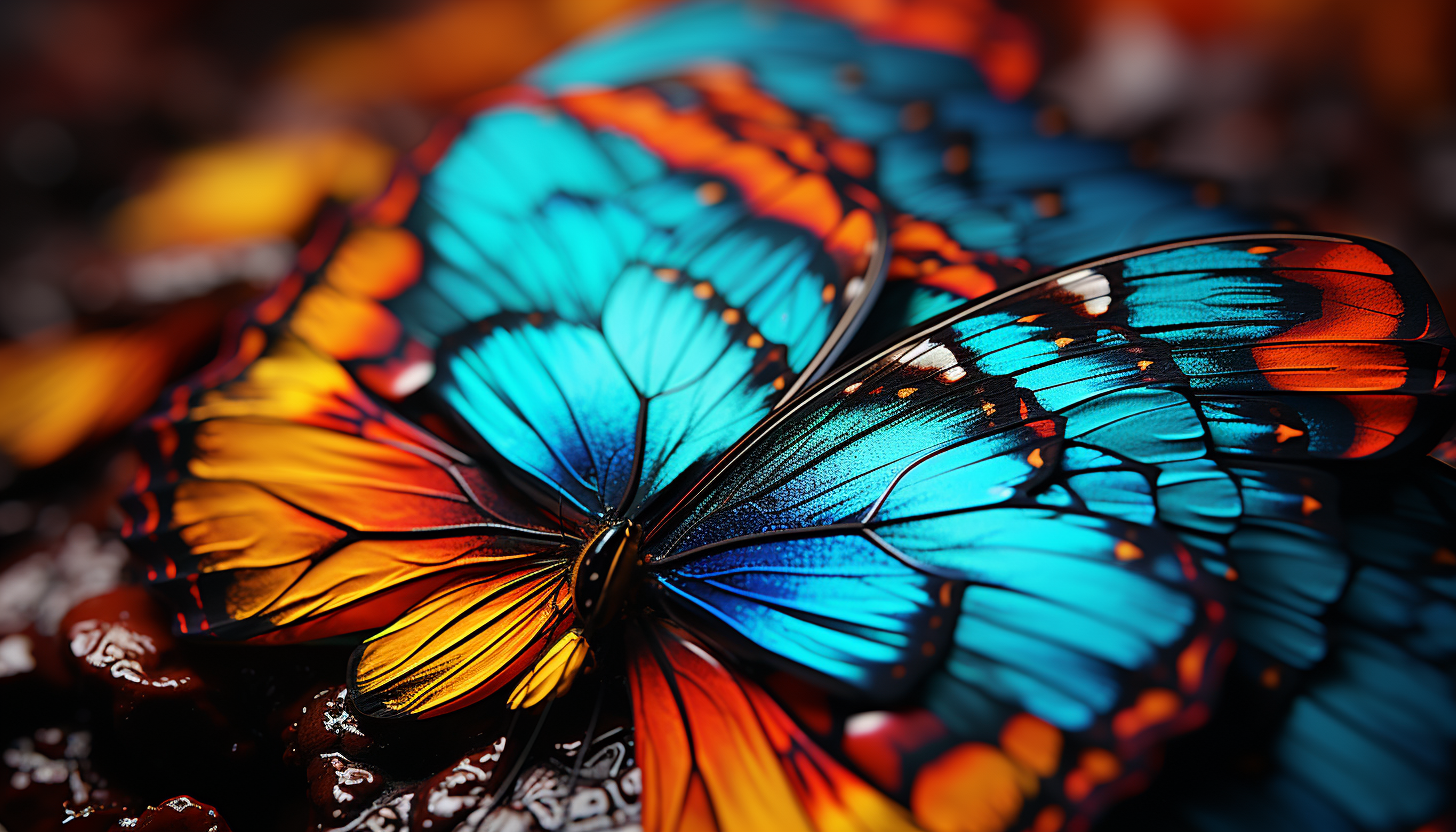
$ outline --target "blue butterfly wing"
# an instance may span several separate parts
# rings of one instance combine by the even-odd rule
[[[531,80],[549,91],[578,85],[632,83],[706,61],[728,61],[743,67],[763,90],[800,111],[821,114],[840,134],[866,143],[875,152],[876,193],[901,227],[909,222],[934,227],[946,244],[925,248],[915,232],[897,236],[892,266],[889,303],[861,342],[870,345],[895,331],[1025,276],[1117,250],[1189,237],[1262,228],[1264,220],[1219,204],[1215,191],[1139,168],[1124,146],[1072,137],[1046,111],[1032,104],[999,100],[973,65],[959,57],[863,39],[842,23],[771,4],[700,2],[678,6],[639,24],[584,42],[533,72]]]
[[[1398,454],[1441,417],[1446,387],[1441,369],[1449,342],[1433,300],[1408,261],[1378,244],[1328,236],[1246,235],[1156,247],[1072,268],[933,322],[875,357],[849,364],[763,422],[674,509],[649,541],[658,603],[709,638],[820,682],[893,698],[923,679],[923,702],[950,735],[964,742],[990,741],[1023,714],[1065,738],[1059,776],[1084,771],[1027,806],[1062,804],[1092,816],[1125,786],[1123,777],[1094,778],[1070,749],[1113,748],[1129,770],[1157,738],[1208,718],[1206,698],[1221,661],[1220,622],[1246,620],[1238,634],[1256,647],[1308,665],[1325,651],[1319,616],[1336,599],[1345,564],[1330,549],[1320,500],[1331,499],[1318,477],[1276,462]],[[840,582],[868,564],[906,575],[837,605]],[[1268,402],[1235,430],[1210,428],[1209,412],[1231,400]],[[934,579],[948,580],[955,621],[938,607]]]
[[[1435,823],[1449,808],[1456,735],[1456,559],[1448,555],[1456,541],[1456,478],[1434,460],[1408,460],[1370,468],[1328,483],[1339,489],[1345,577],[1320,620],[1328,646],[1317,663],[1288,664],[1272,653],[1255,650],[1237,659],[1228,697],[1242,706],[1217,717],[1212,727],[1220,740],[1172,757],[1166,779],[1181,785],[1152,793],[1120,810],[1117,820],[1128,828],[1163,827],[1171,815],[1198,830],[1407,830]],[[1313,580],[1309,585],[1321,592],[1328,582]]]
[[[540,499],[592,515],[636,513],[684,471],[728,447],[788,393],[824,366],[877,291],[881,235],[879,213],[846,195],[850,176],[805,168],[746,135],[744,124],[763,126],[757,112],[717,122],[703,115],[721,89],[690,80],[661,88],[646,86],[582,96],[499,105],[472,118],[428,176],[405,226],[422,241],[420,280],[387,304],[407,333],[437,355],[438,373],[429,386],[481,445],[530,478]],[[768,119],[782,114],[765,103]]]

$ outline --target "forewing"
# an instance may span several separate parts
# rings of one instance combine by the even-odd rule
[[[434,355],[438,373],[429,387],[483,447],[521,473],[543,503],[561,502],[587,514],[633,514],[683,472],[730,446],[783,396],[819,372],[839,349],[879,285],[882,226],[877,205],[852,176],[825,158],[826,137],[809,133],[806,119],[761,93],[732,69],[685,76],[669,83],[500,104],[471,118],[427,177],[404,227],[422,249],[418,280],[381,306],[398,321],[401,343],[390,355]]]
[[[510,489],[439,439],[393,414],[359,388],[341,366],[296,338],[248,327],[225,357],[191,383],[174,389],[166,409],[143,423],[142,448],[146,463],[124,504],[129,516],[123,534],[148,565],[147,578],[174,599],[182,632],[292,640],[340,634],[382,626],[440,585],[447,571],[464,566],[525,562],[548,555],[569,541],[554,518],[535,510]]]

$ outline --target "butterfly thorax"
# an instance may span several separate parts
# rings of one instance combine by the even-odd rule
[[[643,535],[642,527],[630,521],[620,521],[603,527],[585,543],[573,566],[572,581],[575,608],[584,634],[589,634],[611,623],[620,616],[632,595],[643,561],[639,548]]]

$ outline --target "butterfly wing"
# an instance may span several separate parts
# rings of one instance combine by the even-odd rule
[[[216,339],[227,306],[221,298],[209,297],[183,302],[154,319],[124,327],[95,330],[56,342],[39,343],[9,342],[0,347],[0,397],[9,403],[0,415],[0,454],[20,468],[35,468],[50,464],[82,446],[116,435],[147,410],[172,376],[182,370],[197,352]]]
[[[1410,460],[1367,469],[1338,483],[1345,521],[1340,531],[1349,544],[1344,579],[1322,620],[1329,645],[1314,665],[1291,665],[1258,650],[1239,657],[1229,696],[1244,707],[1216,718],[1210,728],[1221,740],[1204,746],[1196,759],[1172,759],[1166,778],[1179,786],[1129,804],[1119,817],[1133,828],[1162,825],[1174,814],[1197,830],[1352,830],[1439,828],[1438,817],[1448,811],[1456,734],[1456,687],[1452,677],[1456,615],[1452,550],[1456,540],[1456,482],[1446,467],[1432,460]]]
[[[817,3],[779,4],[689,3],[575,46],[532,73],[532,81],[548,91],[584,84],[628,84],[710,60],[741,65],[761,89],[798,110],[819,114],[843,136],[864,144],[877,177],[875,191],[893,220],[892,254],[887,295],[862,344],[868,347],[898,330],[1035,273],[1120,249],[1203,235],[1262,228],[1265,222],[1220,204],[1216,187],[1181,181],[1142,168],[1124,146],[1071,137],[1058,110],[1006,99],[1026,86],[1001,83],[1012,71],[1004,65],[1020,59],[1029,75],[1035,64],[1034,46],[1016,39],[1017,23],[995,8],[933,4],[870,8]],[[936,35],[957,47],[939,49]]]
[[[914,830],[908,813],[816,745],[765,689],[723,664],[684,631],[663,621],[634,626],[628,638],[628,675],[633,705],[637,756],[643,771],[643,829],[655,832],[685,829],[740,830]]]
[[[248,325],[222,360],[170,394],[165,409],[146,420],[140,443],[146,463],[123,505],[128,515],[123,534],[147,564],[147,579],[173,599],[181,632],[270,641],[305,640],[378,628],[452,600],[453,631],[437,625],[437,638],[426,646],[430,660],[400,661],[389,632],[363,650],[367,671],[356,687],[382,703],[369,711],[386,715],[402,710],[405,693],[447,674],[473,683],[447,688],[457,698],[487,680],[486,663],[468,661],[471,640],[554,616],[541,630],[549,633],[567,609],[566,568],[545,569],[573,539],[561,532],[558,520],[534,509],[508,486],[440,440],[398,416],[361,389],[340,365],[296,337]],[[510,644],[495,656],[505,664],[530,662],[546,645],[536,641]],[[530,599],[502,605],[496,598],[516,592],[524,571],[530,575]],[[372,657],[393,647],[394,662],[385,668]]]
[[[982,743],[1024,713],[1067,735],[1066,748],[1112,749],[1116,761],[1136,760],[1157,738],[1207,718],[1205,699],[1221,663],[1218,633],[1230,588],[1236,610],[1263,609],[1266,621],[1314,621],[1335,594],[1290,569],[1341,570],[1321,562],[1318,477],[1299,477],[1265,460],[1305,461],[1398,454],[1443,419],[1447,336],[1433,300],[1409,261],[1379,244],[1333,237],[1248,235],[1168,245],[1079,266],[936,321],[878,355],[848,366],[772,416],[722,461],[648,540],[660,604],[706,636],[821,682],[894,697],[933,664],[920,655],[946,656],[929,678],[924,703],[953,736]],[[950,581],[960,616],[935,628],[916,595],[887,587],[878,603],[834,604],[843,565],[877,556]],[[1090,815],[1106,804],[1134,767],[1066,756],[1044,798]],[[1297,651],[1298,640],[1251,617],[1241,635],[1256,647]],[[1313,553],[1270,543],[1310,534]],[[865,620],[893,603],[898,614]],[[775,571],[795,574],[792,584],[772,579]]]
[[[425,251],[421,281],[392,303],[407,330],[436,352],[440,372],[429,388],[489,451],[530,477],[543,503],[562,501],[584,514],[631,516],[684,471],[728,447],[784,396],[817,373],[836,352],[875,292],[880,273],[878,211],[852,198],[853,179],[824,162],[822,140],[809,135],[803,118],[761,94],[730,70],[676,80],[669,88],[640,87],[568,95],[551,103],[493,109],[472,120],[427,180],[408,225],[420,235]]]

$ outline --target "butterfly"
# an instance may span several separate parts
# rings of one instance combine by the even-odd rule
[[[1083,172],[1041,171],[1094,206],[1039,214],[1040,184],[961,157],[970,128],[982,150],[1026,125],[1026,113],[995,104],[960,57],[863,39],[819,16],[711,3],[688,6],[564,56],[425,142],[375,203],[322,217],[294,272],[255,308],[218,361],[169,395],[141,438],[146,464],[126,501],[129,540],[176,607],[180,631],[271,643],[370,632],[349,666],[351,707],[371,718],[430,717],[480,703],[517,711],[544,706],[598,680],[620,678],[630,692],[646,827],[1058,828],[1085,824],[1143,779],[1158,741],[1207,721],[1232,636],[1291,667],[1312,666],[1327,647],[1319,624],[1348,572],[1333,549],[1328,479],[1302,465],[1417,453],[1446,417],[1448,331],[1418,271],[1393,248],[1347,236],[1251,232],[1148,245],[1032,276],[1038,265],[1089,245],[1183,227],[1140,197],[1124,213],[1098,210],[1094,183],[1115,166],[1088,145],[1071,146]],[[893,277],[916,293],[894,313],[866,322]],[[881,345],[845,358],[856,331],[904,324]],[[862,62],[850,95],[842,87],[845,57]],[[1289,560],[1318,578],[1291,582]]]

